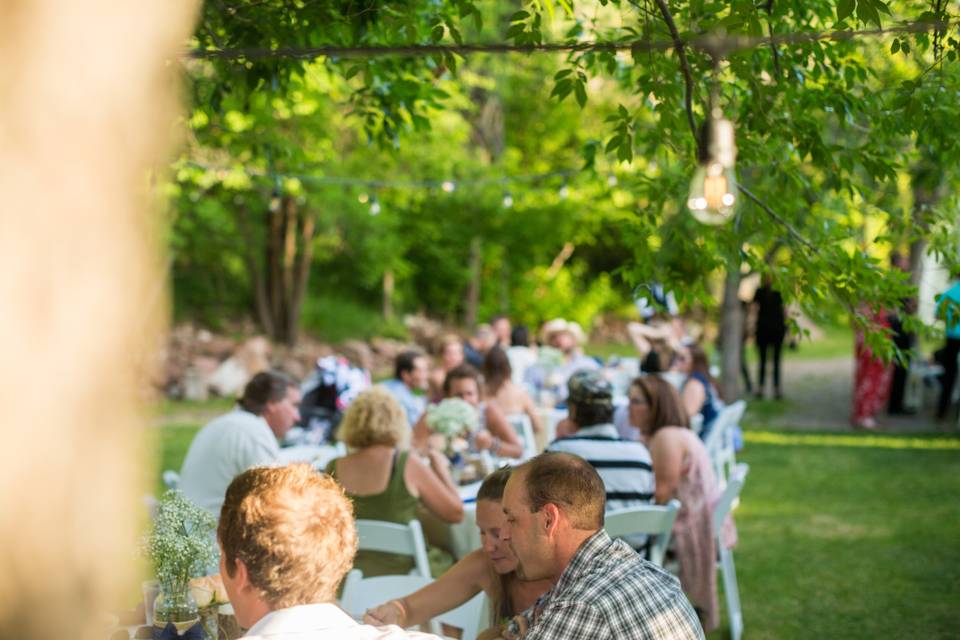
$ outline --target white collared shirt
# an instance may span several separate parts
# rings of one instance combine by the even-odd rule
[[[434,635],[406,631],[396,626],[375,627],[358,623],[336,605],[329,603],[300,605],[270,612],[250,628],[244,638],[250,640],[312,640],[316,639],[357,640],[397,640],[401,639],[440,640]]]

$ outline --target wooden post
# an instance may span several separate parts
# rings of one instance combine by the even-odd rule
[[[149,173],[166,171],[173,147],[170,133],[180,108],[180,64],[200,2],[101,0],[0,0],[0,115],[0,193],[3,199],[0,245],[0,298],[3,302],[0,377],[4,445],[0,457],[0,638],[107,638],[102,613],[139,599],[140,583],[137,542],[148,516],[142,499],[155,475],[156,452],[147,446],[149,379],[169,314],[160,215],[151,205]]]
[[[482,260],[482,239],[478,236],[472,239],[470,245],[470,253],[469,262],[470,278],[466,296],[465,313],[464,322],[465,326],[472,330],[477,325],[479,301],[481,290]]]

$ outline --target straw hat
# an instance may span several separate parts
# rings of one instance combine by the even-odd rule
[[[556,318],[545,323],[541,330],[541,338],[542,342],[547,343],[552,335],[564,332],[571,334],[577,344],[583,344],[586,340],[586,336],[583,330],[577,322],[572,321],[568,321],[562,318]]]

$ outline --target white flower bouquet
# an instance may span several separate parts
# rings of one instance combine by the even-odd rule
[[[146,537],[144,542],[145,552],[153,564],[158,581],[169,590],[186,590],[190,578],[205,575],[208,569],[218,563],[218,552],[215,541],[216,521],[212,515],[192,503],[178,491],[167,491],[159,500],[153,530]]]
[[[476,430],[479,420],[476,409],[465,401],[458,398],[448,398],[435,405],[430,406],[427,410],[426,421],[428,426],[436,434],[443,436],[445,443],[445,450],[450,454],[461,452],[467,448],[467,441],[465,436]]]

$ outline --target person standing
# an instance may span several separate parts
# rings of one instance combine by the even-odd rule
[[[900,352],[902,360],[895,360],[887,411],[889,415],[906,415],[914,412],[906,409],[903,404],[906,384],[910,366],[910,358],[915,336],[905,328],[904,318],[915,310],[915,300],[909,297],[901,300],[899,307],[896,311],[890,313],[888,318],[893,337],[894,344]],[[904,272],[909,271],[909,265],[904,255],[894,251],[891,255],[891,266]]]
[[[866,343],[864,330],[858,328],[856,332],[855,353],[855,372],[852,423],[854,427],[871,430],[880,428],[875,419],[877,414],[887,401],[892,377],[892,368],[876,355]],[[885,310],[877,309],[872,312],[864,311],[860,313],[869,314],[869,327],[871,331],[881,331],[888,327],[889,315]]]
[[[958,372],[958,355],[960,355],[960,302],[960,273],[954,273],[952,286],[937,299],[937,317],[944,320],[946,341],[944,346],[938,354],[938,359],[944,369],[942,380],[942,386],[937,411],[937,419],[944,419],[952,401],[953,390]]]
[[[755,397],[762,399],[764,395],[767,354],[769,350],[772,358],[774,397],[779,400],[782,396],[780,372],[782,347],[786,333],[786,318],[781,294],[772,288],[772,279],[769,274],[765,274],[761,285],[755,293],[754,302],[757,308],[756,332],[755,339],[759,361],[758,384]]]

